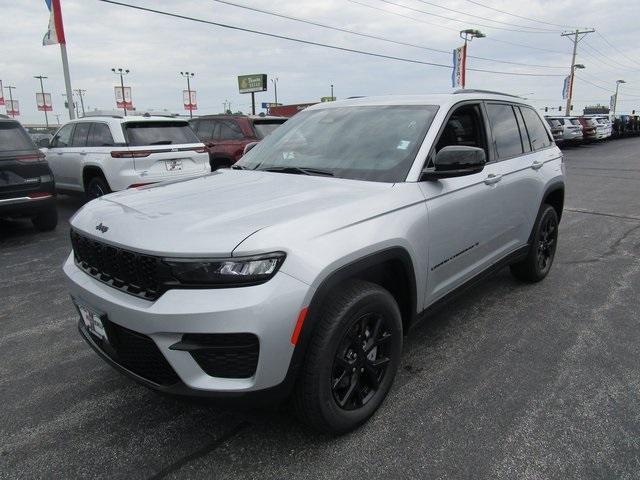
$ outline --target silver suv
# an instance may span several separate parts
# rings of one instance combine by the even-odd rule
[[[322,431],[344,433],[368,420],[389,392],[401,359],[403,336],[410,326],[476,279],[507,264],[517,278],[530,282],[541,281],[550,270],[555,254],[564,196],[563,158],[542,118],[519,97],[471,90],[447,95],[374,97],[319,104],[298,114],[255,147],[233,167],[191,180],[147,187],[107,195],[87,204],[72,220],[73,251],[63,267],[80,314],[79,329],[86,342],[107,362],[136,381],[162,392],[260,401],[292,398],[302,419]]]

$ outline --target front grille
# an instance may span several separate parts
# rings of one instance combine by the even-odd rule
[[[169,279],[168,267],[157,257],[137,253],[97,241],[81,235],[72,230],[71,238],[76,264],[91,276],[111,286],[136,296],[151,300],[157,299],[163,292],[163,279]]]
[[[147,336],[133,331],[109,321],[104,320],[104,324],[109,342],[108,346],[102,343],[102,349],[118,363],[132,372],[156,384],[165,386],[172,385],[178,382],[179,378],[153,340]]]
[[[173,349],[188,350],[201,368],[210,376],[225,378],[248,378],[253,376],[256,372],[259,354],[259,341],[256,335],[248,333],[235,333],[231,334],[185,334],[180,344],[172,346]]]

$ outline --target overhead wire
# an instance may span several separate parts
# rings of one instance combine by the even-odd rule
[[[304,44],[316,46],[374,57],[395,60],[410,63],[452,69],[451,65],[412,59],[367,51],[334,45],[297,38],[233,25],[201,19],[196,17],[168,12],[161,10],[131,4],[114,0],[96,0],[100,2],[160,15],[216,26],[229,29]],[[541,74],[530,72],[511,72],[474,68],[467,68],[467,70],[472,71],[496,74],[516,76],[547,77],[558,77],[563,75],[557,74]]]
[[[369,34],[340,27],[333,26],[310,20],[292,16],[272,11],[236,3],[226,0],[211,0],[215,2],[247,10],[298,22],[323,28],[390,43],[405,46],[431,51],[448,55],[451,55],[451,51],[433,48],[422,45],[395,40],[385,37]],[[525,63],[491,58],[474,55],[468,55],[468,58],[472,58],[484,61],[514,65],[540,68],[563,69],[567,67]]]
[[[480,2],[476,0],[465,0],[468,2],[475,5],[480,6],[487,9],[518,18],[542,24],[564,28],[572,29],[576,29],[576,27],[562,24],[558,24],[541,20],[535,19],[531,17],[524,16],[516,14],[487,5]]]

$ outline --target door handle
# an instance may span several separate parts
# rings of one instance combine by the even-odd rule
[[[497,183],[502,180],[502,175],[490,174],[489,174],[487,178],[483,182],[487,185],[492,185]]]
[[[544,162],[538,161],[537,160],[532,163],[531,168],[534,170],[539,170],[542,166],[543,168]]]

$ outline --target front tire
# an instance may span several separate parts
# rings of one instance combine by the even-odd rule
[[[40,213],[32,218],[32,223],[37,230],[41,232],[45,232],[54,230],[57,226],[58,220],[57,210],[55,208],[51,208],[51,209]]]
[[[527,257],[523,261],[510,265],[511,273],[518,279],[529,282],[538,282],[545,278],[549,272],[554,259],[557,246],[558,234],[558,215],[555,209],[548,204],[544,204],[541,208],[534,226],[532,241]]]
[[[400,362],[402,347],[402,324],[400,311],[396,302],[389,292],[378,285],[354,279],[334,290],[325,302],[309,345],[304,364],[294,395],[294,403],[298,414],[302,421],[319,430],[331,434],[343,434],[361,425],[379,408],[391,387]]]

